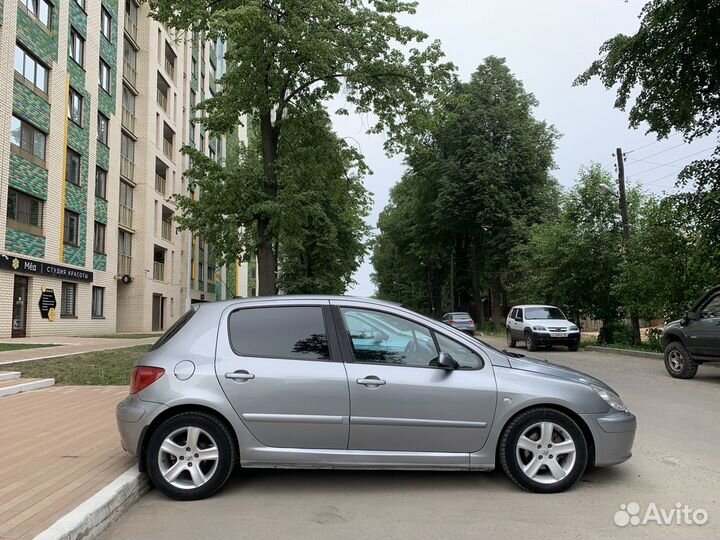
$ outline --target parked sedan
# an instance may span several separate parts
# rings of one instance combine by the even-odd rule
[[[442,321],[451,326],[470,335],[474,335],[476,330],[474,321],[470,315],[466,312],[453,312],[451,313],[447,313],[443,316]]]
[[[236,464],[244,468],[306,468],[491,470],[499,465],[518,486],[531,491],[549,493],[567,490],[579,480],[588,465],[613,465],[630,459],[637,421],[616,393],[602,381],[573,370],[497,350],[453,328],[390,303],[342,297],[291,296],[227,301],[197,305],[165,333],[133,369],[130,395],[117,407],[117,420],[123,447],[139,457],[139,464],[159,490],[174,499],[189,500],[210,496],[224,485]],[[358,336],[358,321],[384,333]]]

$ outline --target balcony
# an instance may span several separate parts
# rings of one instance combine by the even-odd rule
[[[164,263],[156,261],[154,261],[153,266],[153,279],[157,281],[164,281]]]
[[[132,228],[133,218],[133,212],[132,208],[130,208],[120,203],[119,208],[119,223],[120,225],[128,228]]]
[[[128,255],[118,254],[118,265],[117,274],[121,276],[124,275],[131,275],[131,265],[132,257]]]
[[[161,236],[164,240],[171,241],[172,239],[172,224],[173,223],[162,220],[164,221],[161,221]]]
[[[136,87],[137,77],[137,72],[134,66],[133,66],[125,59],[124,64],[123,76],[127,82],[131,84],[134,87]]]
[[[166,195],[166,179],[165,177],[158,174],[156,174],[155,179],[155,190],[159,193],[163,195]]]
[[[127,12],[124,16],[124,21],[125,31],[132,40],[137,43],[137,24],[131,17]]]
[[[173,153],[173,146],[172,142],[168,140],[163,138],[163,152],[168,158],[172,159]]]
[[[174,64],[171,60],[166,57],[165,56],[164,63],[164,67],[166,72],[170,78],[170,79],[174,81],[175,77],[175,71]]]
[[[136,132],[135,131],[135,124],[136,118],[134,113],[130,112],[130,110],[123,106],[122,109],[122,117],[121,121],[123,127],[132,133]]]
[[[157,89],[157,102],[160,107],[166,112],[168,112],[167,97],[160,89]]]
[[[127,179],[134,182],[134,163],[124,156],[121,156],[120,167],[120,174]]]

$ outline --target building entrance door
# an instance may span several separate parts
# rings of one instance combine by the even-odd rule
[[[164,330],[164,299],[161,295],[153,294],[152,315],[152,331],[160,331]]]
[[[26,337],[27,315],[28,278],[20,276],[14,276],[14,283],[13,305],[12,322],[12,338]]]

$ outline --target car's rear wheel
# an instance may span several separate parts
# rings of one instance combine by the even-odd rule
[[[541,493],[556,493],[566,490],[579,481],[588,464],[588,446],[582,431],[575,421],[567,415],[554,409],[539,408],[526,411],[514,418],[506,427],[502,434],[499,449],[499,458],[504,471],[510,479],[525,490]]]
[[[698,365],[692,358],[691,354],[683,344],[679,342],[671,342],[665,349],[664,353],[665,359],[665,365],[668,372],[673,378],[688,379],[693,378],[696,374],[698,369]]]
[[[180,413],[166,420],[153,432],[147,445],[146,462],[150,478],[154,486],[165,495],[177,500],[197,500],[211,496],[224,486],[235,464],[235,445],[233,437],[225,426],[211,415],[198,412]]]
[[[527,350],[532,352],[537,350],[537,345],[531,332],[526,332],[525,334],[525,338],[526,346]]]
[[[506,338],[508,347],[513,348],[516,346],[516,341],[512,336],[509,330],[507,330],[506,333]]]

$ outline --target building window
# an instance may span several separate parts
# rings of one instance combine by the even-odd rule
[[[82,115],[83,103],[83,96],[77,91],[71,87],[69,91],[69,102],[68,117],[75,123],[82,128],[83,113]]]
[[[80,184],[81,158],[80,154],[69,148],[67,148],[66,167],[66,181],[79,186]]]
[[[81,9],[85,10],[85,0],[75,0],[75,2]]]
[[[84,51],[85,41],[83,37],[73,28],[71,28],[70,37],[70,56],[81,68],[84,64]]]
[[[8,223],[9,227],[42,237],[43,232],[42,228],[43,224],[43,201],[31,196],[13,189],[9,189],[8,194],[7,215],[7,219],[13,221]]]
[[[20,4],[26,8],[27,12],[32,15],[46,27],[49,29],[51,25],[52,15],[52,5],[46,0],[20,0]]]
[[[197,62],[195,58],[193,57],[192,56],[191,63],[191,74],[193,77],[197,78]]]
[[[99,62],[99,85],[106,93],[111,94],[111,69],[109,65],[101,59]]]
[[[64,237],[64,244],[74,246],[78,246],[79,242],[79,230],[80,218],[78,214],[67,209],[65,210]]]
[[[18,117],[12,115],[11,126],[11,143],[31,154],[43,161],[45,160],[46,138],[46,134],[36,128]]]
[[[126,231],[122,230],[118,230],[118,254],[126,256],[132,256],[132,234]]]
[[[107,171],[98,167],[96,168],[95,191],[95,196],[105,200],[106,198],[107,175]]]
[[[105,254],[105,248],[106,226],[101,223],[96,221],[94,225],[94,252],[100,254]]]
[[[36,58],[19,45],[16,45],[15,52],[15,71],[24,77],[23,78],[45,94],[47,94],[48,88],[48,69]]]
[[[104,311],[104,288],[100,287],[92,286],[92,311],[91,313],[93,318],[102,318]]]
[[[98,113],[98,123],[97,127],[98,131],[97,140],[106,146],[108,146],[108,141],[109,121],[107,117],[100,113]]]
[[[134,208],[133,207],[133,187],[129,184],[125,182],[121,181],[120,184],[119,201],[120,205],[124,206],[130,209]]]
[[[61,317],[76,317],[76,301],[77,285],[74,283],[62,282],[61,293]]]
[[[107,40],[111,42],[112,22],[112,18],[109,12],[103,6],[101,9],[101,33]]]

